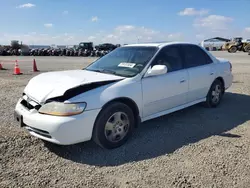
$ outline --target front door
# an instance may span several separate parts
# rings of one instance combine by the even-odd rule
[[[163,48],[156,57],[153,61],[151,67],[158,64],[165,65],[167,66],[168,70],[167,74],[157,76],[147,77],[142,78],[143,106],[144,104],[143,111],[143,118],[159,113],[184,104],[187,102],[188,82],[188,72],[184,67],[178,45],[168,46]]]

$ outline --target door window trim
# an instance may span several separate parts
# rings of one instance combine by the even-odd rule
[[[181,71],[186,69],[186,67],[184,59],[185,59],[182,52],[181,45],[182,44],[170,44],[172,45],[168,45],[161,48],[155,55],[150,62],[148,68],[147,66],[147,70],[143,76],[144,77],[149,68],[150,68],[160,53],[167,48],[172,47],[177,47],[181,60],[182,65],[182,69],[181,69],[174,71],[168,72],[165,74],[169,74],[174,72]]]
[[[186,70],[187,69],[191,69],[193,68],[206,66],[210,65],[214,62],[213,61],[211,58],[201,47],[194,44],[184,44],[180,45],[181,47],[182,55]],[[185,54],[185,50],[186,49],[182,48],[187,46],[193,46],[197,48],[203,52],[206,60],[206,64],[202,64],[197,66],[191,67],[188,66],[188,62],[186,61]]]

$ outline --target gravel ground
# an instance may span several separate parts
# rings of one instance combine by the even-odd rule
[[[242,187],[248,188],[250,183],[250,81],[250,57],[245,53],[229,54],[225,52],[213,52],[216,56],[230,59],[233,64],[234,82],[232,87],[227,92],[220,106],[215,109],[208,109],[198,105],[144,123],[140,126],[127,144],[120,148],[113,150],[103,150],[91,142],[68,146],[59,146],[46,143],[29,135],[25,130],[18,128],[13,119],[13,111],[17,101],[29,79],[38,73],[31,73],[32,57],[22,57],[19,65],[25,75],[17,76],[12,75],[13,64],[2,63],[7,70],[0,71],[0,183],[0,187],[102,187],[203,187],[207,188],[224,187]],[[74,69],[83,67],[95,59],[88,58],[37,57],[37,64],[41,72],[55,70]],[[16,57],[0,57],[0,60],[12,60]]]

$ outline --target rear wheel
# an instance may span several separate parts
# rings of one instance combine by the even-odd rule
[[[118,102],[114,102],[109,105],[102,110],[96,120],[93,132],[93,140],[100,146],[107,149],[111,149],[119,147],[125,143],[131,135],[133,131],[135,123],[135,119],[133,113],[133,111],[126,105],[122,103]]]
[[[235,46],[231,46],[228,50],[229,53],[236,53],[237,51],[237,47]]]
[[[250,52],[250,45],[247,45],[246,47],[245,45],[244,52]]]
[[[217,107],[220,103],[223,96],[224,91],[224,87],[222,82],[218,79],[214,81],[207,95],[205,105],[210,108]]]

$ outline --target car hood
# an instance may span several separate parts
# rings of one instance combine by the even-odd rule
[[[63,96],[66,91],[70,89],[78,86],[82,86],[87,84],[96,83],[119,80],[124,79],[124,77],[122,77],[114,75],[95,72],[91,71],[83,70],[72,70],[68,71],[63,71],[44,73],[41,74],[32,78],[27,85],[24,90],[24,93],[34,100],[40,103],[44,102],[48,99],[56,97]]]

